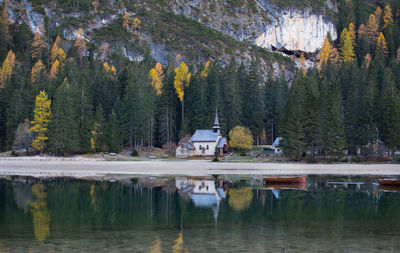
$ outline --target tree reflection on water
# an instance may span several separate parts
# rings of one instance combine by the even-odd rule
[[[32,186],[32,191],[34,198],[33,200],[29,201],[30,210],[33,216],[34,234],[35,239],[43,243],[50,234],[50,215],[47,206],[46,202],[47,194],[45,191],[45,186],[42,184],[36,184]]]
[[[394,252],[400,247],[400,241],[392,239],[400,237],[400,192],[382,192],[370,182],[365,184],[360,188],[345,188],[341,186],[327,185],[317,179],[311,179],[306,189],[273,189],[252,183],[234,183],[231,179],[222,181],[215,180],[215,189],[210,186],[210,180],[181,178],[181,183],[186,187],[175,187],[175,178],[143,178],[136,180],[126,179],[122,181],[110,182],[58,179],[47,182],[33,179],[27,182],[0,180],[0,251],[7,249],[24,252],[31,248],[36,252],[47,252],[57,247],[68,252],[81,252],[91,245],[90,251],[168,252],[233,252],[244,251],[261,252],[268,248],[272,252],[278,252],[282,249],[299,252],[307,251],[360,252],[364,250]],[[206,186],[205,197],[190,193],[191,187],[204,182]]]

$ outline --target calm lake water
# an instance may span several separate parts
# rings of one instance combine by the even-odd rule
[[[400,193],[395,189],[381,189],[376,183],[376,178],[360,177],[309,177],[306,185],[292,186],[265,186],[262,179],[243,176],[216,177],[206,178],[167,178],[149,177],[96,181],[65,179],[44,180],[29,178],[15,178],[11,180],[0,180],[0,252],[208,252],[400,252]],[[357,184],[341,184],[349,181]]]

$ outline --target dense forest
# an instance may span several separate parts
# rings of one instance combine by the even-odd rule
[[[7,12],[3,11],[0,26],[0,58],[2,65],[0,75],[0,149],[5,150],[33,147],[37,150],[59,154],[98,152],[118,152],[125,148],[140,148],[145,146],[172,147],[184,136],[192,134],[196,129],[211,128],[216,108],[220,117],[221,131],[225,137],[234,126],[243,125],[251,130],[256,144],[271,144],[278,135],[284,137],[283,145],[285,153],[290,157],[342,155],[345,149],[351,154],[356,154],[359,148],[384,144],[391,152],[400,149],[400,7],[394,0],[392,5],[378,6],[370,12],[363,10],[353,3],[339,5],[337,25],[340,36],[335,42],[327,35],[315,68],[300,67],[294,78],[289,84],[284,77],[264,79],[257,60],[248,65],[240,64],[233,58],[227,66],[211,60],[195,66],[187,66],[181,55],[170,55],[169,66],[163,66],[152,59],[149,48],[141,61],[130,61],[121,55],[111,54],[105,47],[101,55],[91,54],[91,45],[79,29],[75,42],[66,41],[61,34],[48,34],[43,26],[33,35],[26,24],[12,24],[8,22]],[[137,18],[123,16],[123,27],[132,30],[141,22]],[[369,154],[369,148],[362,148],[362,154]],[[302,55],[299,59],[301,67],[304,59]]]

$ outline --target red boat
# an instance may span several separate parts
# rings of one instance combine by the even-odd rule
[[[400,180],[398,179],[379,179],[378,182],[380,185],[385,186],[400,186]]]
[[[291,189],[296,190],[307,190],[307,185],[304,183],[274,183],[272,184],[270,183],[266,185],[261,189],[270,190],[287,190]]]
[[[307,179],[307,176],[284,176],[280,177],[266,177],[264,178],[264,182],[268,184],[305,184]]]
[[[400,192],[400,186],[388,185],[382,185],[378,187],[379,191],[388,192]]]

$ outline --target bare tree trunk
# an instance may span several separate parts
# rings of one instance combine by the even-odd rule
[[[271,122],[271,144],[273,144],[274,140],[274,128],[273,119]]]
[[[182,126],[184,122],[184,97],[182,97]]]

